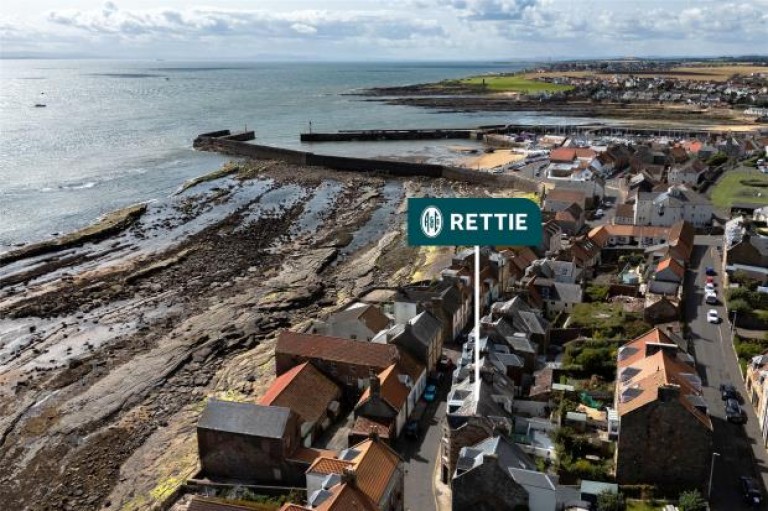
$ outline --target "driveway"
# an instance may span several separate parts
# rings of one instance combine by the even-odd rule
[[[707,402],[714,429],[714,452],[720,453],[715,462],[711,502],[712,509],[725,511],[755,509],[744,504],[740,490],[738,477],[744,475],[753,476],[763,481],[763,486],[768,487],[768,457],[760,434],[754,409],[747,403],[744,407],[748,417],[747,425],[736,425],[726,421],[723,402],[719,392],[720,383],[733,383],[745,397],[746,392],[733,347],[729,322],[725,316],[725,307],[706,305],[704,300],[705,267],[710,266],[716,269],[717,294],[722,304],[723,296],[720,272],[720,259],[715,247],[722,244],[722,236],[696,236],[690,269],[686,276],[685,316],[690,327],[693,340],[693,349],[702,381],[704,398]],[[717,309],[723,321],[718,325],[710,324],[706,319],[707,311],[712,308]]]

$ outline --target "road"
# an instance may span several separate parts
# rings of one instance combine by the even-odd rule
[[[405,470],[405,478],[404,501],[406,511],[436,511],[435,493],[433,485],[437,459],[442,433],[441,425],[446,413],[446,398],[449,385],[444,381],[439,388],[438,399],[429,405],[421,421],[421,434],[417,440],[406,439],[402,435],[395,444],[395,448],[404,460]]]
[[[731,340],[730,324],[725,316],[725,307],[706,305],[704,301],[705,267],[710,266],[719,271],[716,279],[718,297],[723,300],[719,255],[715,247],[722,244],[722,236],[696,236],[691,264],[686,276],[685,316],[690,327],[693,340],[693,349],[704,388],[703,393],[708,405],[714,429],[714,452],[720,453],[715,462],[711,499],[712,509],[726,511],[753,509],[743,502],[738,477],[746,474],[762,480],[764,488],[768,487],[768,454],[765,450],[754,410],[747,402],[744,407],[749,420],[745,426],[726,422],[723,402],[718,389],[721,383],[733,383],[746,396],[746,391]],[[722,319],[719,325],[708,323],[706,319],[707,311],[712,308],[717,309]]]

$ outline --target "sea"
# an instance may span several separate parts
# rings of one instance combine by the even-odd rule
[[[259,143],[337,154],[375,157],[420,156],[439,158],[445,154],[445,141],[301,144],[298,133],[311,129],[315,131],[400,128],[467,128],[487,124],[523,122],[561,123],[566,119],[526,112],[484,113],[449,112],[389,105],[353,93],[365,88],[431,82],[483,73],[515,71],[532,64],[475,62],[345,63],[257,63],[72,60],[0,60],[0,252],[20,243],[42,240],[88,225],[105,213],[138,202],[148,201],[172,194],[185,180],[213,171],[228,159],[220,155],[194,151],[190,145],[198,133],[222,129],[253,129]]]

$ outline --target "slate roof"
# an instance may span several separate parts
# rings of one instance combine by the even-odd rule
[[[354,305],[344,310],[332,314],[327,318],[326,322],[332,324],[359,321],[363,323],[373,332],[378,332],[388,327],[389,323],[389,318],[382,312],[380,308],[370,304],[363,305]]]
[[[306,362],[275,378],[276,379],[259,401],[259,404],[287,407],[296,412],[304,422],[318,422],[324,414],[329,403],[340,396],[341,392],[338,386],[310,363]]]
[[[518,295],[505,302],[492,304],[492,310],[511,321],[513,328],[518,332],[545,335],[549,328],[549,323],[542,315],[539,311],[528,305],[522,297]]]
[[[210,399],[207,404],[198,422],[198,429],[226,432],[251,436],[279,439],[283,437],[291,412],[289,408],[273,406],[265,406],[254,404]]]
[[[322,360],[332,362],[362,366],[368,366],[380,370],[384,369],[400,358],[397,348],[393,345],[365,342],[326,336],[287,331],[283,331],[279,334],[275,349],[276,354],[282,354]]]
[[[408,322],[392,341],[397,344],[404,344],[410,341],[420,344],[425,348],[428,349],[435,338],[442,330],[443,325],[440,320],[428,311],[423,311]]]
[[[486,460],[485,455],[492,455],[496,457],[488,459],[492,462],[496,462],[506,473],[510,468],[535,471],[536,467],[529,457],[524,453],[520,447],[501,436],[493,436],[485,439],[470,447],[464,447],[459,451],[458,465],[466,470],[470,470],[483,464]],[[456,475],[456,477],[461,477],[461,475]]]

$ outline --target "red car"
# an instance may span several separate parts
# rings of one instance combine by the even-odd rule
[[[713,284],[714,284],[714,278],[711,276],[707,276],[706,279],[706,283]]]

